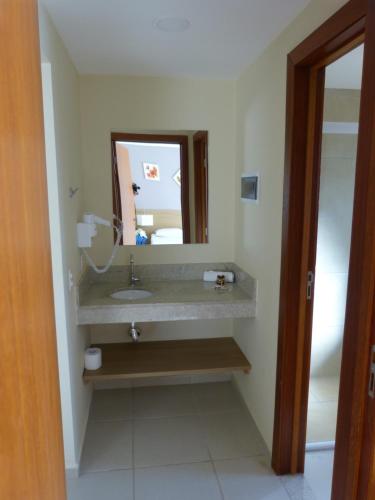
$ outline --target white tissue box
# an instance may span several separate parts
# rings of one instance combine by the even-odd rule
[[[225,277],[225,281],[229,283],[233,283],[234,281],[234,273],[229,271],[205,271],[203,276],[203,280],[209,282],[216,282],[218,275],[223,276]]]
[[[140,214],[136,216],[138,226],[143,226],[145,227],[154,225],[154,216],[151,214]]]

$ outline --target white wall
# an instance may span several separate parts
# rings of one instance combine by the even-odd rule
[[[340,371],[348,276],[353,206],[357,142],[357,135],[345,134],[328,134],[323,136],[319,207],[317,250],[315,277],[315,291],[311,362],[311,376],[339,376]],[[331,89],[325,91],[325,101],[324,120],[331,122],[344,122],[357,123],[359,118],[360,90],[337,90]]]
[[[127,265],[130,252],[135,254],[136,263],[144,264],[198,262],[232,262],[234,257],[235,234],[233,225],[234,211],[235,157],[234,82],[226,81],[116,76],[82,76],[80,80],[81,88],[82,139],[84,176],[84,208],[109,219],[112,212],[112,192],[110,131],[122,132],[143,131],[164,131],[207,130],[209,139],[209,243],[205,245],[171,245],[159,247],[144,246],[120,248],[115,263]],[[174,328],[176,339],[213,336],[231,336],[233,332],[233,320],[226,320],[221,322],[204,321],[196,322],[182,322],[178,329]],[[102,228],[90,252],[98,264],[103,264],[109,256],[113,242],[112,232]],[[170,338],[171,326],[159,323],[153,326],[149,339],[160,340]],[[92,328],[92,339],[98,342],[107,341],[110,337],[107,327]],[[116,338],[123,341],[127,339],[127,326],[123,325],[115,331],[123,331]]]
[[[78,77],[66,51],[44,8],[41,5],[39,17],[41,46],[44,64],[44,97],[46,101],[45,113],[46,119],[47,162],[50,214],[50,221],[58,219],[59,225],[55,224],[51,229],[54,287],[60,384],[63,422],[65,461],[67,469],[74,469],[78,465],[91,396],[91,389],[82,382],[83,362],[83,352],[88,340],[88,330],[84,328],[77,328],[76,323],[74,289],[69,291],[68,270],[72,271],[74,280],[76,284],[80,275],[80,258],[76,243],[76,222],[81,212],[82,204],[82,193],[79,105],[79,86]],[[81,188],[73,199],[69,198],[69,186]],[[48,87],[49,67],[52,86]],[[53,110],[51,101],[53,96]]]
[[[258,312],[256,320],[235,320],[235,336],[253,366],[250,376],[236,376],[239,387],[270,450],[272,446],[277,349],[282,210],[285,132],[286,77],[287,54],[326,19],[346,2],[342,0],[313,0],[302,13],[241,76],[236,86],[237,144],[236,205],[236,263],[258,280]],[[239,180],[241,173],[248,171],[261,172],[261,194],[259,205],[245,204],[240,203]]]
[[[170,246],[159,248],[147,246],[129,249],[125,247],[120,249],[116,263],[121,264],[127,263],[130,251],[134,253],[138,263],[167,263],[233,261],[235,233],[233,225],[234,211],[235,155],[234,82],[226,81],[114,76],[84,76],[80,77],[84,180],[84,205],[86,210],[91,210],[104,217],[110,218],[112,211],[111,160],[110,135],[111,131],[124,132],[162,130],[170,131],[197,130],[209,130],[209,245]],[[98,264],[103,264],[110,253],[113,240],[111,231],[102,230],[101,237],[95,239],[95,248],[91,249],[91,253]]]

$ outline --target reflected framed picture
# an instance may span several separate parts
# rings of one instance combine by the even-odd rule
[[[180,188],[181,184],[181,171],[180,169],[174,174],[173,179]]]
[[[146,180],[155,181],[160,181],[160,173],[159,166],[156,164],[145,162],[143,162],[143,166],[144,174]]]

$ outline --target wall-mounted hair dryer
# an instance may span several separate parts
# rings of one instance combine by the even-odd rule
[[[92,245],[92,238],[97,235],[97,231],[96,224],[103,225],[108,227],[112,227],[112,223],[109,221],[97,216],[92,213],[85,213],[83,216],[83,221],[77,224],[77,240],[79,248],[90,248]]]
[[[122,221],[115,216],[112,217],[117,220],[117,224],[115,225],[111,222],[95,215],[92,213],[84,213],[82,222],[77,223],[77,239],[78,247],[81,248],[90,266],[98,273],[103,273],[108,270],[114,259],[122,237],[123,231],[123,226]],[[106,226],[115,230],[117,234],[116,241],[111,255],[106,265],[99,269],[88,254],[85,249],[92,247],[92,238],[97,235],[97,224]]]

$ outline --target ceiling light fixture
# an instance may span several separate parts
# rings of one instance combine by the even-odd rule
[[[155,20],[153,24],[155,28],[161,31],[171,33],[178,33],[183,32],[189,29],[191,23],[188,19],[184,18],[174,17],[167,17],[161,18]]]

